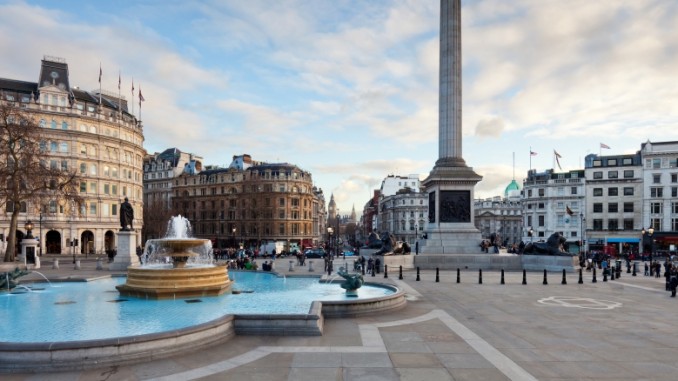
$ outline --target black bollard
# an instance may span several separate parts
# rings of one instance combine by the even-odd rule
[[[543,271],[543,285],[547,285],[548,284],[547,279],[547,271],[545,268]]]
[[[526,270],[523,270],[523,276],[522,285],[527,285],[526,274]]]
[[[583,280],[583,271],[581,267],[579,270],[579,277],[578,284],[582,284],[584,283]]]
[[[632,276],[637,276],[637,272],[636,271],[637,267],[637,263],[635,261],[633,264],[633,269]]]
[[[627,269],[626,273],[629,274],[627,273],[631,273],[631,268],[630,261],[627,261]]]
[[[403,265],[399,266],[399,279],[402,280],[403,278],[402,270],[402,266]]]
[[[386,265],[384,265],[384,278],[388,278],[388,266]]]
[[[439,268],[436,268],[436,275],[435,282],[439,282]]]
[[[371,276],[374,277],[376,276],[376,265],[373,264],[372,269]]]
[[[566,271],[564,268],[562,271],[562,279],[561,284],[565,285],[567,284],[566,277]]]
[[[592,283],[597,283],[596,274],[596,270],[595,265],[592,269]]]
[[[457,274],[456,283],[460,283],[460,270],[461,269],[457,268]]]
[[[607,272],[604,268],[603,271],[603,282],[607,282],[608,281],[607,276]]]
[[[505,284],[504,269],[502,269],[501,272],[501,279],[500,284],[504,285]]]
[[[610,268],[610,280],[615,280],[615,272],[613,268]]]
[[[621,276],[622,271],[621,269],[621,265],[616,267],[616,277],[618,280]]]
[[[421,268],[417,267],[416,276],[416,281],[420,281],[420,269]]]
[[[482,284],[482,269],[479,269],[479,284]]]

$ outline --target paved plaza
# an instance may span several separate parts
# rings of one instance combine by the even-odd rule
[[[568,274],[564,286],[561,273],[549,272],[546,286],[542,272],[527,273],[527,285],[522,285],[522,273],[505,273],[505,285],[501,285],[499,271],[484,271],[482,285],[478,281],[478,271],[461,270],[461,283],[456,283],[456,271],[440,272],[440,282],[435,282],[435,271],[422,271],[419,282],[414,271],[405,272],[403,281],[392,271],[386,280],[381,273],[374,277],[366,276],[366,281],[387,282],[403,288],[408,294],[408,306],[396,312],[352,319],[326,319],[323,337],[282,337],[238,336],[228,342],[202,351],[146,363],[82,371],[44,374],[3,374],[2,380],[310,380],[606,380],[678,380],[678,340],[676,316],[678,300],[664,290],[664,278],[643,277],[642,270],[634,277],[624,271],[621,278],[604,282],[599,272],[596,283],[592,283],[592,274],[584,272],[584,284],[578,284],[578,274]],[[73,270],[72,260],[61,259],[61,269],[54,270],[48,257],[40,271],[50,278],[93,277],[111,274],[107,271],[96,271],[94,259],[83,260],[82,270]],[[287,259],[277,259],[276,270],[287,275],[308,273],[307,268],[301,267],[290,273]]]

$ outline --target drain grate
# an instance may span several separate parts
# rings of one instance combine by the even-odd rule
[[[129,300],[127,299],[116,299],[114,300],[110,300],[107,302],[116,303],[125,302]]]
[[[203,301],[199,299],[198,299],[188,299],[184,301],[187,303],[199,303]]]

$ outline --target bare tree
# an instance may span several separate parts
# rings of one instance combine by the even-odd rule
[[[46,143],[41,140],[41,129],[32,116],[20,108],[13,102],[0,101],[0,181],[4,182],[0,188],[0,209],[4,206],[6,213],[11,213],[7,247],[4,258],[5,263],[15,261],[16,233],[20,212],[24,211],[28,213],[39,212],[38,208],[53,200],[66,200],[74,202],[79,207],[83,201],[78,192],[78,187],[80,180],[75,169],[70,170],[59,165],[51,165]]]
[[[162,200],[158,201],[151,201],[144,205],[142,237],[146,240],[156,238],[161,238],[165,236],[169,219],[175,215],[174,210],[167,202]]]

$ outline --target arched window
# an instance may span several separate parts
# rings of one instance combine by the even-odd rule
[[[56,129],[57,125],[57,124],[56,120],[52,119],[51,123],[51,127],[52,129]]]
[[[45,126],[46,128],[46,120],[44,119],[40,119],[39,126],[44,128]]]
[[[68,125],[66,121],[62,121],[62,128],[63,130],[67,130],[68,129]]]

